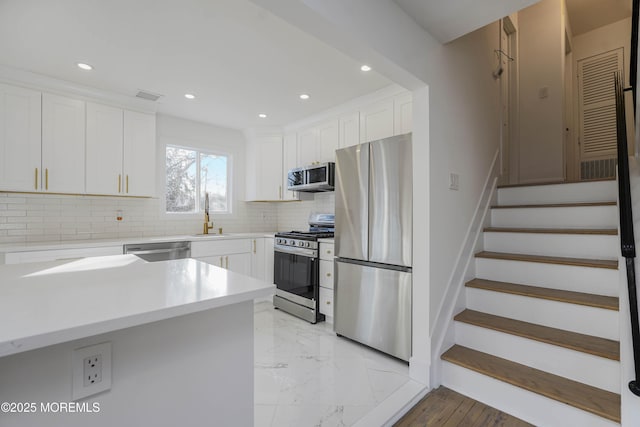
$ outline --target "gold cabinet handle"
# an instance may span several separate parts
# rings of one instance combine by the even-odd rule
[[[228,269],[228,256],[226,256],[225,259],[225,268]]]
[[[38,187],[38,168],[35,168],[35,188],[37,191]]]
[[[126,192],[128,195],[129,191],[129,176],[127,173],[126,178]]]
[[[254,238],[253,243],[253,253],[256,254],[256,241]]]
[[[49,177],[48,168],[46,168],[45,171],[45,189],[48,190],[48,185]]]
[[[284,198],[282,196],[282,185],[280,185],[279,188],[279,199],[280,199]]]
[[[328,277],[331,277],[331,273],[326,273],[327,278]]]
[[[119,174],[118,177],[118,193],[122,192],[121,191],[121,174]]]
[[[220,260],[220,267],[223,267],[223,258],[221,255]]]
[[[332,303],[330,301],[326,301],[326,304],[329,305]]]
[[[328,254],[331,254],[332,253],[331,250],[326,250],[327,255]]]

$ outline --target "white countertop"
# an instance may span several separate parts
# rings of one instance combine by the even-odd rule
[[[220,235],[213,234],[207,235],[182,235],[147,237],[137,237],[117,239],[98,240],[96,239],[64,241],[22,243],[0,244],[0,253],[23,252],[27,251],[50,250],[75,249],[80,248],[98,247],[121,246],[125,244],[135,244],[178,241],[189,241],[193,242],[221,240],[244,239],[273,237],[276,232],[257,232],[255,233],[231,233]]]
[[[276,286],[192,259],[148,263],[133,255],[86,258],[73,261],[61,261],[0,266],[0,357],[94,335],[268,296],[274,293]]]
[[[318,241],[320,243],[329,243],[333,244],[334,242],[334,238],[319,238]]]

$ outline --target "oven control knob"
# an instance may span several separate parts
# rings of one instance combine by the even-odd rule
[[[299,240],[298,245],[299,247],[303,247],[305,243],[306,242],[300,241]]]
[[[289,240],[289,245],[295,246],[295,240]]]
[[[311,245],[311,243],[310,242],[306,242],[305,245],[305,247],[309,248]]]

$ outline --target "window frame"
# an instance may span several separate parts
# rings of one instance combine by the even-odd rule
[[[204,215],[204,210],[200,208],[201,182],[201,170],[200,159],[202,154],[215,156],[226,157],[227,163],[226,179],[227,183],[226,191],[227,195],[227,211],[210,211],[211,216],[229,215],[233,215],[233,187],[232,183],[233,171],[233,157],[231,153],[225,151],[206,148],[201,148],[187,145],[167,143],[164,148],[163,164],[164,166],[164,182],[162,211],[167,218],[178,219],[183,219],[193,217],[199,217]],[[166,201],[167,189],[167,173],[166,162],[167,148],[174,148],[192,151],[196,153],[196,203],[194,212],[171,212],[167,211]]]

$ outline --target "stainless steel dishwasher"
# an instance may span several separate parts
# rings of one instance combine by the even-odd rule
[[[165,242],[138,244],[128,244],[123,246],[123,254],[133,254],[149,262],[161,261],[188,258],[191,256],[191,242],[187,241],[183,241],[179,242]]]

